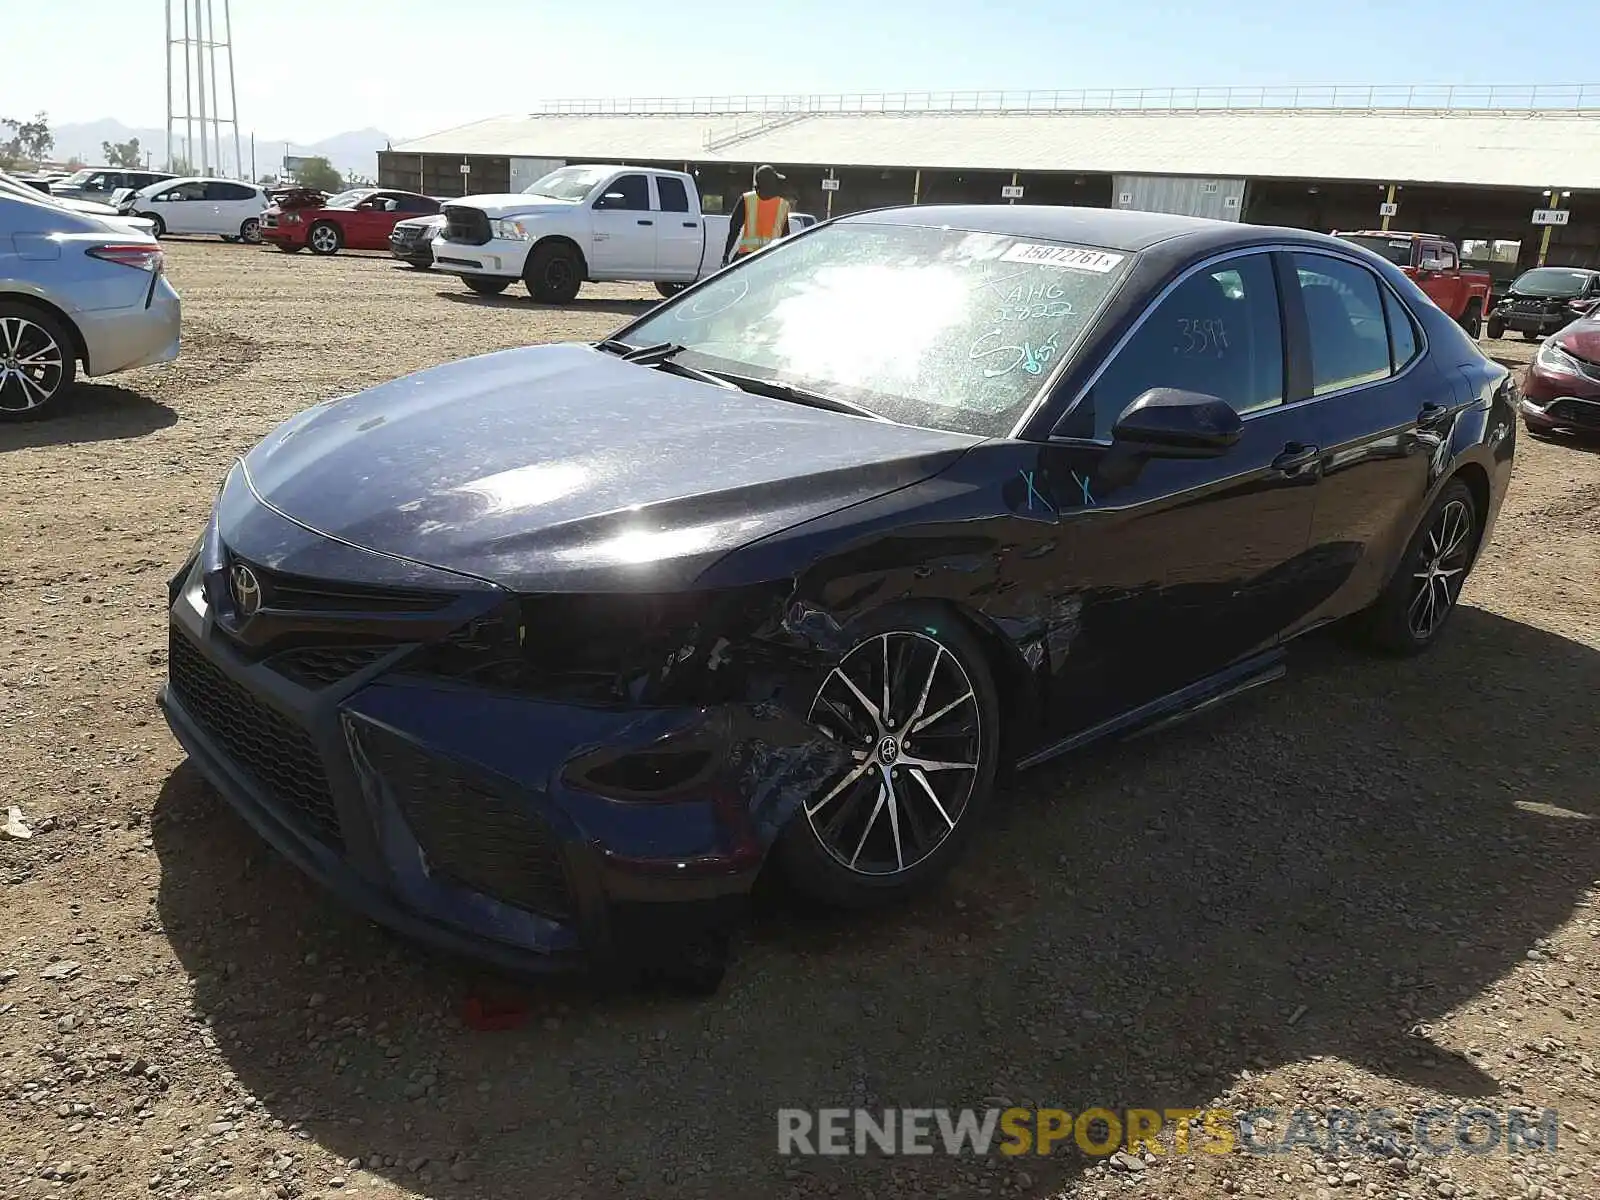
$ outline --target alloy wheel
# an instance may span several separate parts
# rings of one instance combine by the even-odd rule
[[[934,852],[957,827],[978,781],[985,736],[978,699],[971,679],[958,657],[933,636],[915,632],[888,632],[868,638],[855,647],[823,680],[812,703],[808,720],[827,737],[848,747],[854,762],[804,809],[819,843],[844,867],[859,874],[883,876],[907,872]]]
[[[338,247],[338,240],[336,232],[329,226],[323,225],[311,230],[311,242],[314,249],[325,254],[332,254]]]
[[[1471,553],[1474,522],[1472,511],[1464,501],[1454,498],[1442,508],[1424,539],[1413,575],[1413,593],[1407,611],[1408,628],[1417,641],[1426,641],[1437,631],[1459,596]]]
[[[251,244],[258,244],[262,241],[259,222],[253,219],[244,222],[241,228],[241,239],[245,242]]]
[[[41,406],[50,400],[61,386],[66,360],[63,349],[52,334],[41,326],[23,317],[0,317],[0,409],[9,412],[26,412]]]

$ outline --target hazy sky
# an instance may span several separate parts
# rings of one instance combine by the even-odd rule
[[[367,125],[410,137],[486,116],[527,110],[539,99],[594,96],[1303,83],[1577,83],[1600,77],[1567,47],[1592,46],[1600,32],[1600,6],[1593,0],[1542,0],[1527,19],[1513,19],[1499,0],[1345,0],[1337,5],[1296,0],[1222,0],[1200,4],[1158,0],[1098,0],[800,0],[796,3],[714,4],[701,0],[564,0],[232,0],[241,132],[306,141]],[[57,123],[115,117],[131,125],[161,127],[165,119],[164,0],[0,0],[0,10],[26,9],[28,53],[15,42],[0,51],[0,116],[19,116],[44,108]],[[210,0],[220,23],[224,0]]]

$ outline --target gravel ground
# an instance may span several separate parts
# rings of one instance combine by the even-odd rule
[[[531,1020],[513,1032],[470,1032],[457,1019],[464,997],[507,987],[426,955],[341,910],[267,850],[184,764],[152,701],[164,669],[163,584],[195,534],[229,460],[298,408],[448,359],[527,342],[598,337],[649,302],[641,289],[594,288],[560,311],[511,297],[487,301],[378,257],[319,259],[236,246],[172,242],[168,266],[186,302],[185,351],[176,363],[86,387],[59,420],[0,431],[0,821],[14,803],[36,836],[0,840],[0,1196],[751,1197],[990,1195],[1600,1197],[1600,938],[1596,696],[1600,694],[1600,453],[1522,437],[1508,506],[1446,642],[1420,661],[1398,665],[1353,654],[1331,635],[1296,647],[1288,680],[1176,729],[1040,769],[1007,792],[996,824],[943,889],[910,908],[866,918],[808,918],[778,899],[761,905],[720,995],[703,1002],[593,994],[575,982],[519,993]],[[1156,1155],[1106,1162],[1062,1149],[1048,1158],[783,1159],[776,1154],[776,1108],[986,1106],[1003,1102],[1071,1109],[1278,1106],[1557,1108],[1562,1126],[1556,1155]],[[1525,342],[1489,347],[1525,361]]]

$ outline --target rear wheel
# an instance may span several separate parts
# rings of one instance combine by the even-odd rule
[[[1367,638],[1378,649],[1401,656],[1419,653],[1435,643],[1453,612],[1478,548],[1485,514],[1479,513],[1471,489],[1458,478],[1447,484],[1416,531],[1386,589],[1365,615]]]
[[[308,245],[314,254],[326,256],[336,254],[342,246],[342,236],[338,226],[326,220],[312,225],[308,235]]]
[[[668,282],[657,282],[655,287],[659,295],[664,298],[671,298],[682,292],[688,285],[684,283]]]
[[[512,280],[506,279],[482,278],[463,277],[463,281],[468,288],[479,295],[497,295],[503,293],[509,286]]]
[[[1483,324],[1482,307],[1481,301],[1475,298],[1469,301],[1461,322],[1462,327],[1470,337],[1477,339],[1481,337]]]
[[[829,671],[810,681],[810,723],[841,750],[841,765],[794,814],[777,847],[781,863],[794,886],[816,899],[842,907],[861,908],[899,901],[935,881],[952,866],[979,825],[993,784],[998,756],[998,701],[982,648],[960,622],[941,609],[905,607],[869,617],[858,626],[853,646]]]
[[[530,295],[539,302],[558,304],[569,303],[579,295],[584,275],[581,259],[572,247],[558,242],[545,242],[536,246],[529,256],[524,275],[525,284]]]
[[[159,238],[165,235],[166,229],[163,219],[158,215],[153,213],[140,213],[139,216],[152,222],[154,227],[152,231],[153,235]]]
[[[35,419],[45,414],[46,408],[74,385],[76,368],[75,343],[69,330],[55,316],[25,305],[0,303],[0,421]]]
[[[249,244],[259,244],[262,240],[259,220],[251,217],[242,223],[239,233],[239,240]]]

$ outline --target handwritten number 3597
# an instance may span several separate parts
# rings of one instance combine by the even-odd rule
[[[1175,352],[1185,356],[1213,355],[1221,359],[1228,350],[1228,339],[1224,321],[1220,319],[1192,319],[1180,318],[1178,324],[1182,340],[1175,348]]]

